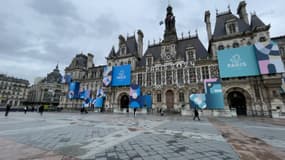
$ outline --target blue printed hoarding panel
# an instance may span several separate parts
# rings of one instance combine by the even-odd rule
[[[112,86],[125,86],[130,85],[131,79],[131,65],[121,65],[123,66],[119,66],[113,67],[113,68],[112,83],[111,81]]]
[[[69,88],[68,95],[67,95],[69,99],[74,99],[79,98],[79,93],[80,83],[78,82],[72,82],[70,83],[69,84]]]
[[[257,63],[255,52],[253,46],[244,46],[238,48],[226,49],[218,51],[218,61],[220,73],[220,77],[223,78],[239,77],[248,76],[254,76],[259,75],[259,69]]]
[[[206,95],[206,99],[207,109],[224,109],[224,98],[222,90],[222,86],[220,82],[218,81],[214,82],[206,82],[206,86],[205,90],[207,91]]]

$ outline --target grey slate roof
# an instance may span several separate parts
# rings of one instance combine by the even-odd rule
[[[177,50],[177,58],[184,58],[182,59],[186,60],[186,56],[185,54],[186,48],[190,47],[194,47],[196,51],[196,59],[206,59],[208,55],[208,53],[204,46],[203,45],[198,37],[191,37],[191,38],[180,40],[178,41]]]
[[[251,16],[251,27],[252,31],[255,27],[264,26],[265,25],[260,19],[259,17],[254,14]]]
[[[88,57],[85,55],[81,53],[82,54],[77,54],[75,58],[74,57],[71,63],[67,68],[68,69],[77,69],[75,68],[86,69],[87,67],[87,61]]]
[[[13,82],[20,83],[24,84],[28,86],[29,85],[29,81],[24,79],[14,77],[8,76],[4,74],[0,74],[0,80],[4,81]]]
[[[116,55],[114,46],[113,46],[110,52],[108,57],[111,57],[109,58],[114,57],[116,56]]]
[[[135,36],[129,36],[131,37],[127,37],[126,43],[125,41],[127,51],[127,55],[138,55],[137,46],[138,46]],[[117,53],[114,48],[115,47],[113,47],[110,52],[108,56],[108,58],[110,58],[119,57],[120,55],[120,49],[117,50]]]
[[[130,36],[132,37],[127,37],[126,45],[127,47],[127,53],[136,54],[137,54],[137,44],[135,36]]]
[[[186,48],[190,47],[194,47],[196,50],[196,59],[206,59],[208,55],[208,53],[207,51],[201,42],[198,37],[190,37],[192,38],[182,39],[177,41],[176,44],[176,58],[180,58],[186,61],[186,56],[185,54]],[[146,57],[150,56],[153,57],[154,62],[160,61],[162,59],[161,55],[161,51],[162,43],[159,44],[150,46],[149,46],[146,51],[144,55],[137,65],[137,66],[141,67],[146,65]]]
[[[257,26],[265,26],[265,25],[256,14],[251,17],[251,21],[250,25],[246,23],[245,22],[244,20],[237,17],[238,16],[233,15],[231,11],[230,11],[219,14],[216,17],[216,22],[214,31],[213,36],[213,38],[217,38],[222,36],[227,35],[225,25],[228,20],[232,20],[232,19],[236,20],[236,21],[238,25],[239,31],[240,33],[248,31],[253,31],[253,29]]]

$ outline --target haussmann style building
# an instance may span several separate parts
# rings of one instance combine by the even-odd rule
[[[28,80],[17,78],[5,75],[6,74],[0,74],[0,106],[4,106],[7,104],[11,104],[13,108],[14,107],[18,107],[23,105],[23,103],[27,97],[29,82]]]

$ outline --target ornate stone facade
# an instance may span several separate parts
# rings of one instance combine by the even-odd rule
[[[208,52],[204,47],[199,38],[198,34],[179,37],[177,35],[175,25],[175,17],[171,6],[167,6],[167,12],[165,20],[165,31],[163,40],[153,44],[149,44],[143,55],[143,33],[140,29],[136,35],[126,37],[119,35],[119,42],[117,51],[114,46],[106,58],[108,66],[116,66],[126,64],[130,64],[132,68],[132,83],[139,84],[142,88],[142,93],[152,95],[153,108],[157,110],[161,108],[171,112],[179,112],[189,110],[189,95],[193,93],[204,93],[203,79],[219,78],[219,71],[217,57],[217,51],[226,48],[235,48],[241,46],[249,45],[259,41],[269,41],[270,37],[269,30],[271,25],[265,25],[255,14],[251,16],[250,22],[246,10],[246,4],[243,0],[239,6],[237,12],[239,16],[235,16],[230,10],[223,13],[217,13],[214,33],[211,32],[210,11],[206,11],[205,16],[205,20],[209,41]],[[275,75],[222,79],[225,107],[224,111],[215,111],[205,110],[204,114],[221,115],[221,114],[231,116],[232,112],[242,115],[270,115],[271,111],[277,107],[284,109],[281,97],[278,91],[281,84],[281,74]],[[90,60],[94,56],[90,54],[87,55],[79,54],[73,60],[69,67],[65,69],[66,73],[73,76],[75,81],[79,81],[82,85],[81,89],[85,88],[90,89],[94,95],[98,87],[102,85],[102,76],[104,66],[95,66]],[[107,96],[105,106],[111,107],[116,112],[123,112],[127,110],[124,105],[129,96],[129,86],[123,87],[109,87],[104,89]],[[61,106],[66,107],[81,107],[81,101],[71,101],[62,96],[61,101]],[[65,90],[67,93],[67,85]]]

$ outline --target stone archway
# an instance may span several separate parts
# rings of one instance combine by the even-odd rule
[[[128,109],[129,107],[129,96],[126,94],[125,94],[121,96],[119,100],[120,104],[120,108],[123,109]]]
[[[174,110],[174,92],[172,90],[168,90],[165,94],[166,102],[167,110],[171,111]]]
[[[227,89],[227,90],[224,95],[225,100],[225,104],[229,106],[229,109],[234,108],[237,110],[238,109],[234,107],[238,106],[240,109],[238,110],[242,112],[236,113],[239,115],[251,115],[253,111],[252,108],[253,110],[252,106],[253,100],[251,96],[247,90],[239,87],[234,87]],[[238,100],[235,99],[239,99],[242,101],[238,102],[234,102]],[[240,106],[241,104],[242,106]],[[243,107],[241,108],[239,107]],[[247,113],[244,113],[245,112]]]
[[[228,100],[229,105],[230,109],[236,109],[236,112],[238,116],[246,116],[247,114],[247,110],[246,99],[245,97],[241,92],[237,91],[233,91],[229,93],[227,98]]]

